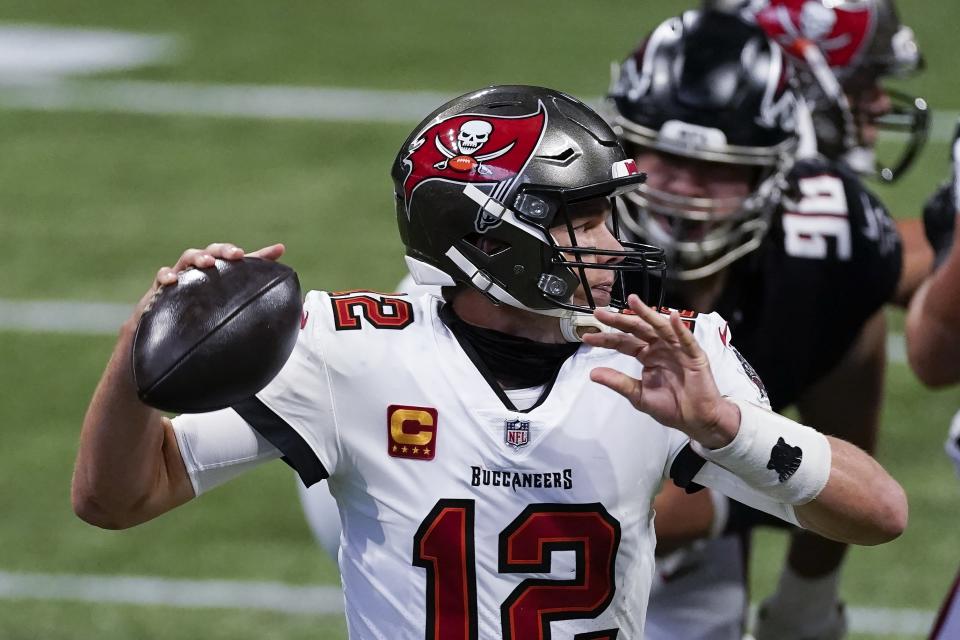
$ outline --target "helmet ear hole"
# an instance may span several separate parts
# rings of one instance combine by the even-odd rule
[[[510,244],[501,240],[495,239],[480,233],[470,233],[462,239],[469,244],[475,247],[481,252],[490,257],[496,256],[504,252],[510,248]]]

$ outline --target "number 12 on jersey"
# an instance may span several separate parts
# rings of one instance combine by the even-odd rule
[[[546,573],[551,571],[551,554],[555,551],[574,551],[577,571],[572,579],[527,579],[521,582],[501,605],[501,621],[504,640],[549,640],[551,621],[596,617],[610,604],[615,590],[615,563],[621,535],[620,524],[600,503],[582,504],[531,504],[499,534],[498,573]],[[474,526],[474,500],[439,500],[414,535],[413,565],[426,569],[426,639],[431,640],[478,640],[478,630]],[[618,635],[617,628],[577,635],[577,639],[612,640]]]

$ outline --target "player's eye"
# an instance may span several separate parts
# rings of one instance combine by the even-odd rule
[[[574,231],[589,231],[595,229],[604,224],[604,220],[601,218],[589,218],[579,223],[578,225],[574,226]]]

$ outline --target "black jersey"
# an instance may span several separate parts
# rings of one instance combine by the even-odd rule
[[[789,186],[786,197],[773,215],[769,232],[761,248],[732,265],[726,286],[715,308],[729,323],[735,345],[756,370],[766,386],[774,410],[780,410],[794,403],[801,394],[838,364],[857,337],[864,322],[893,296],[901,271],[901,243],[894,222],[882,204],[851,171],[818,159],[799,162],[788,176]],[[670,306],[682,306],[682,300],[669,300]]]

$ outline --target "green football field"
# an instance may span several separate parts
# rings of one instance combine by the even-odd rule
[[[0,69],[0,265],[0,301],[98,301],[133,305],[159,266],[173,262],[183,249],[225,239],[249,249],[283,241],[306,289],[391,288],[403,272],[402,254],[394,221],[389,165],[414,121],[378,121],[374,118],[273,117],[255,104],[247,118],[216,115],[237,106],[229,101],[203,112],[202,91],[212,85],[355,88],[452,95],[493,82],[544,84],[590,98],[604,93],[610,60],[620,59],[652,25],[680,8],[672,3],[542,1],[483,6],[416,1],[292,2],[99,0],[90,4],[55,0],[7,0],[0,5],[0,57],[6,27],[22,24],[101,29],[174,36],[174,56],[110,73],[48,77],[27,92]],[[70,475],[83,411],[114,342],[110,335],[0,330],[3,442],[0,461],[0,639],[321,639],[346,637],[341,616],[259,610],[254,607],[189,608],[189,602],[132,604],[86,593],[23,592],[24,575],[135,576],[196,581],[218,580],[306,585],[337,585],[336,567],[314,547],[299,510],[292,473],[282,463],[270,464],[170,514],[132,531],[106,532],[87,526],[73,516],[69,501]],[[899,541],[850,553],[842,593],[850,606],[864,609],[875,630],[851,638],[921,638],[923,632],[899,632],[898,621],[934,611],[959,565],[960,486],[942,452],[943,432],[960,402],[960,389],[932,392],[922,389],[902,362],[890,366],[879,458],[907,488],[911,503],[911,525]],[[927,73],[902,86],[927,98],[934,109],[955,115],[960,107],[960,84],[953,37],[960,15],[957,2],[901,1],[904,17],[916,30],[928,62]],[[916,217],[927,194],[945,175],[949,116],[942,116],[919,164],[901,184],[878,190],[898,217]],[[763,534],[753,562],[755,598],[771,590],[785,546],[782,535]],[[179,113],[145,113],[169,98],[149,93],[162,86],[177,95]],[[384,94],[376,108],[388,111],[394,94]],[[898,330],[902,315],[893,311],[890,325]]]

